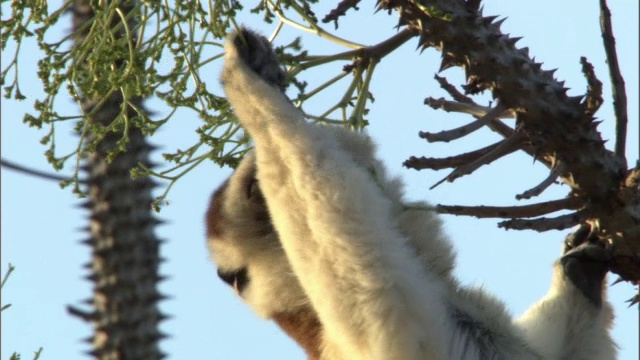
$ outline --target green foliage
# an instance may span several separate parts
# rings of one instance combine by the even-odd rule
[[[117,148],[107,155],[109,160],[127,148],[129,130],[137,128],[150,137],[177,114],[191,113],[202,121],[195,131],[199,141],[186,148],[163,154],[165,162],[161,171],[155,171],[141,164],[130,172],[133,177],[154,176],[170,181],[166,191],[157,200],[156,207],[165,202],[165,198],[173,183],[208,158],[221,166],[235,166],[246,151],[249,141],[238,125],[225,98],[214,93],[213,87],[204,80],[217,81],[215,62],[223,57],[223,37],[239,25],[234,21],[244,6],[238,1],[232,0],[207,2],[179,0],[173,2],[116,0],[107,2],[90,2],[93,17],[75,25],[68,34],[51,42],[48,35],[69,19],[62,14],[75,10],[76,2],[68,0],[57,10],[50,12],[46,0],[12,2],[10,15],[0,23],[3,51],[10,41],[16,45],[12,60],[3,64],[1,80],[6,99],[21,100],[25,98],[19,87],[19,59],[21,46],[27,38],[34,38],[43,55],[39,60],[37,71],[45,96],[34,101],[32,113],[26,113],[22,121],[29,126],[47,131],[40,141],[46,147],[45,156],[55,169],[62,169],[68,160],[74,160],[78,170],[81,160],[87,157],[108,133],[122,134]],[[324,37],[355,50],[329,56],[310,56],[302,49],[299,39],[275,49],[291,75],[290,81],[299,91],[295,102],[301,109],[305,101],[351,73],[355,76],[339,102],[320,115],[309,115],[310,119],[342,124],[355,128],[366,126],[366,103],[372,99],[368,86],[376,61],[358,62],[327,82],[308,92],[305,83],[295,78],[303,71],[335,61],[350,61],[358,59],[362,46],[337,37],[321,28],[311,6],[315,1],[278,1],[264,0],[250,12],[263,14],[263,19],[268,22],[279,21],[275,36],[284,24]],[[80,138],[71,153],[60,154],[55,147],[60,138],[55,126],[70,121]],[[87,121],[102,106],[115,97],[124,103],[115,120],[107,124]],[[143,99],[161,100],[169,110],[167,114],[156,115],[145,110],[140,104]],[[74,185],[74,192],[81,196],[77,170],[71,180],[62,182],[61,186]],[[60,101],[68,102],[68,96],[76,102],[79,110],[56,106]],[[332,120],[327,117],[336,111],[340,112],[341,120]],[[301,21],[293,21],[284,14],[288,11],[295,14]]]

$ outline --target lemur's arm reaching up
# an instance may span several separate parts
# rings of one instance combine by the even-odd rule
[[[556,266],[550,293],[513,324],[502,304],[481,290],[460,288],[452,275],[453,253],[433,213],[402,208],[399,186],[381,173],[372,175],[373,147],[369,142],[348,132],[309,124],[281,91],[284,76],[266,39],[245,29],[231,36],[226,45],[226,56],[222,79],[226,94],[240,122],[255,142],[255,152],[243,161],[229,180],[214,194],[207,216],[209,244],[220,277],[232,286],[260,315],[273,319],[303,347],[312,359],[484,360],[493,359],[598,360],[615,358],[615,347],[609,335],[611,309],[602,299],[607,250],[585,240],[584,232],[572,236],[564,256]]]
[[[393,224],[390,204],[365,168],[357,165],[334,138],[319,137],[313,126],[306,123],[302,115],[276,87],[268,82],[274,68],[250,59],[265,58],[263,52],[270,54],[269,44],[261,37],[244,30],[227,42],[225,65],[222,75],[224,88],[240,122],[254,140],[258,181],[287,257],[303,288],[325,328],[324,334],[336,348],[327,350],[351,359],[443,359],[445,339],[452,335],[446,316],[445,289],[440,280],[430,277]]]

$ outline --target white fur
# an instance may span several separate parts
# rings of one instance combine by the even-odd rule
[[[374,147],[368,138],[340,129],[311,125],[278,89],[265,82],[240,59],[233,44],[228,41],[222,79],[225,90],[239,120],[255,142],[255,154],[245,159],[231,178],[224,196],[225,233],[208,239],[212,257],[220,269],[248,268],[250,283],[240,296],[262,317],[269,318],[278,313],[308,308],[315,312],[322,325],[321,358],[326,359],[444,359],[614,359],[616,351],[608,332],[612,318],[611,309],[606,303],[601,309],[589,303],[564,276],[561,268],[556,269],[550,293],[514,323],[501,302],[480,290],[462,288],[451,274],[454,264],[454,253],[441,228],[440,221],[430,212],[404,208],[400,181],[388,178],[383,167],[373,156]],[[257,236],[251,229],[251,219],[246,216],[243,180],[255,170],[276,233]]]

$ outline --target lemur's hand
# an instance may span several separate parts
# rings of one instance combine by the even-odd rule
[[[603,281],[608,269],[609,262],[612,257],[612,250],[611,245],[592,236],[590,226],[584,225],[577,230],[566,237],[565,244],[564,254],[560,261],[563,267],[564,273],[579,290],[593,303],[599,307],[602,303],[602,293]]]
[[[284,88],[286,76],[279,63],[270,43],[265,37],[243,27],[239,32],[234,33],[231,38],[236,49],[238,57],[242,61],[262,78],[267,82],[283,90]]]

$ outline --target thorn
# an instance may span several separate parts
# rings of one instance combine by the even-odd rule
[[[624,302],[630,302],[629,307],[635,306],[633,305],[640,303],[640,294],[638,294],[626,301]]]
[[[91,230],[90,226],[82,226],[84,227],[80,227],[76,229],[76,231],[81,232],[90,232]]]
[[[574,105],[578,105],[581,103],[585,96],[583,95],[579,95],[577,96],[573,96],[568,98],[569,102],[573,103]]]
[[[501,19],[500,19],[496,21],[496,22],[492,24],[492,27],[496,30],[500,30],[501,26],[507,18],[506,17]]]
[[[483,25],[487,27],[489,27],[498,16],[488,16],[480,19]]]
[[[529,48],[527,47],[523,47],[525,48],[520,49],[520,52],[525,56],[528,58],[529,56]]]
[[[89,237],[89,238],[81,240],[78,242],[81,244],[89,246],[94,246],[95,244],[95,239],[93,237]]]
[[[153,217],[151,220],[151,222],[154,226],[158,226],[167,224],[167,221]]]
[[[423,47],[424,48],[426,43],[428,42],[428,34],[426,34],[423,30],[420,34],[417,47],[416,46],[416,50],[421,47]]]
[[[442,59],[442,61],[438,72],[441,72],[455,66],[454,62],[453,64],[453,59],[447,55],[446,56],[443,52]]]
[[[88,200],[86,201],[81,201],[81,202],[74,205],[75,208],[88,209],[90,209],[92,206],[92,202]]]
[[[511,37],[507,39],[507,41],[510,45],[515,46],[516,43],[524,37]]]
[[[70,315],[78,317],[82,320],[87,321],[92,321],[97,319],[96,313],[94,312],[90,312],[82,310],[71,305],[67,305],[67,311]]]
[[[622,277],[618,276],[618,278],[609,286],[612,286],[625,281]]]

